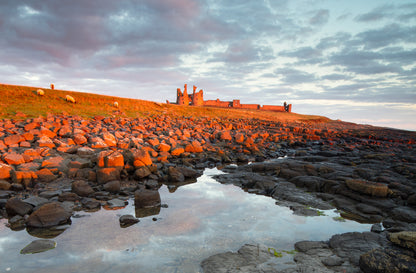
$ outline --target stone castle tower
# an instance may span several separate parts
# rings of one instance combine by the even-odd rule
[[[177,99],[176,103],[179,105],[185,105],[202,106],[204,105],[203,94],[203,90],[201,89],[200,91],[196,92],[197,87],[193,85],[193,93],[189,95],[188,96],[187,89],[187,84],[185,84],[183,93],[182,93],[180,88],[177,89]]]

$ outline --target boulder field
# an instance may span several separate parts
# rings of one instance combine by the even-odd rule
[[[416,204],[416,133],[412,132],[333,121],[328,122],[298,121],[285,122],[255,119],[196,117],[182,117],[167,115],[151,115],[145,118],[97,117],[87,119],[78,116],[48,115],[49,116],[22,120],[0,120],[0,218],[7,218],[9,227],[17,230],[47,228],[70,223],[75,210],[96,210],[102,207],[110,209],[125,206],[127,198],[135,198],[136,216],[150,215],[162,205],[157,190],[165,183],[171,191],[201,175],[204,168],[220,167],[227,173],[216,178],[222,183],[232,183],[250,192],[271,196],[279,204],[288,206],[299,215],[319,215],[318,209],[338,208],[343,217],[366,223],[374,223],[373,232],[341,235],[326,242],[299,242],[296,247],[295,264],[287,272],[320,266],[330,272],[353,272],[360,270],[367,272],[415,272],[410,265],[410,271],[401,271],[408,260],[411,265],[415,258]],[[242,259],[238,254],[227,253],[225,258],[219,254],[202,262],[205,272],[221,272],[215,264],[215,256],[223,263],[226,257],[231,257],[233,264]],[[125,215],[120,218],[120,226],[127,226],[139,222],[133,215]],[[341,240],[356,241],[360,252],[351,256],[350,246]],[[383,265],[379,257],[387,257],[391,264]],[[264,251],[258,264],[262,264],[269,251]],[[251,250],[256,247],[247,246],[242,249]],[[390,268],[380,271],[376,268]]]

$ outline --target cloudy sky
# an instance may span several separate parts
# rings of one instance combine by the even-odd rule
[[[128,1],[100,0],[0,0],[0,83],[47,87],[53,82],[57,89],[74,90],[163,102],[167,99],[175,102],[176,89],[185,83],[204,89],[204,99],[240,99],[242,103],[275,104],[292,103],[294,113],[315,114],[353,122],[416,130],[416,2],[412,0],[385,1],[381,0],[315,0],[132,0]]]

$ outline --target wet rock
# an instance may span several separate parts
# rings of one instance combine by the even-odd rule
[[[332,236],[329,242],[329,246],[333,249],[334,253],[338,256],[342,258],[347,258],[354,265],[358,266],[361,255],[373,249],[386,246],[388,243],[387,239],[382,235],[376,233],[368,232],[359,233],[357,232],[352,232],[348,233],[340,234]]]
[[[142,179],[147,177],[151,175],[151,173],[148,167],[144,166],[143,167],[139,167],[139,168],[135,170],[134,177],[137,179]]]
[[[39,239],[41,240],[36,240],[31,242],[30,244],[23,248],[20,252],[22,254],[31,254],[43,252],[53,249],[56,247],[56,242],[52,240],[51,240]]]
[[[168,171],[169,181],[172,182],[181,182],[185,181],[185,177],[183,173],[177,168],[173,167],[169,167]]]
[[[32,206],[35,207],[41,206],[42,205],[46,203],[48,203],[48,199],[42,197],[36,196],[31,196],[31,197],[24,199],[23,202],[27,203]]]
[[[158,191],[145,189],[140,189],[142,190],[137,190],[134,195],[135,199],[135,207],[138,208],[142,208],[160,206],[161,202],[160,195]]]
[[[57,178],[52,172],[52,171],[46,168],[44,168],[35,172],[36,176],[37,176],[39,181],[44,182],[49,182],[53,181]]]
[[[6,191],[10,189],[11,188],[11,184],[8,182],[4,180],[0,180],[0,190],[6,190]]]
[[[28,218],[26,224],[31,227],[37,227],[41,228],[54,226],[66,223],[70,220],[71,214],[66,211],[59,203],[54,202],[52,203],[45,204],[31,214]]]
[[[86,181],[82,180],[76,180],[78,181],[74,181],[71,186],[72,191],[78,195],[84,197],[86,197],[94,193],[94,191],[92,187]]]
[[[63,192],[63,193],[59,195],[58,200],[61,202],[70,201],[72,202],[77,201],[81,199],[80,196],[75,193],[71,192]]]
[[[116,198],[114,199],[108,200],[106,204],[106,207],[110,209],[115,209],[124,208],[128,203],[128,201]]]
[[[341,266],[344,262],[345,260],[335,255],[332,255],[332,256],[322,259],[322,263],[326,266],[332,267],[337,266]]]
[[[112,167],[114,168],[102,168],[98,170],[97,171],[97,181],[99,184],[103,184],[107,182],[116,180],[120,180],[120,169],[116,168]]]
[[[136,218],[132,215],[122,215],[119,219],[120,227],[125,228],[135,224],[139,222],[140,220]]]
[[[393,215],[393,219],[400,221],[411,223],[412,223],[416,222],[416,210],[413,209],[409,207],[405,207],[404,206],[400,207],[394,208],[391,212],[392,217]]]
[[[325,243],[320,241],[300,241],[296,243],[295,244],[295,249],[298,251],[306,253],[311,250],[325,248],[325,249],[329,248],[328,244]]]
[[[256,273],[265,272],[277,272],[274,267],[273,261],[277,259],[266,246],[254,245],[247,244],[242,247],[236,253],[230,252],[214,255],[202,261],[201,266],[204,273],[222,273],[230,272],[241,273],[245,272],[247,273],[252,272]],[[291,267],[289,264],[285,267]]]
[[[333,207],[328,203],[322,200],[315,195],[304,191],[298,188],[296,188],[294,184],[287,182],[281,182],[276,185],[271,194],[273,198],[277,200],[276,204],[277,203],[288,207],[293,206],[297,206],[301,205],[308,206],[319,209],[323,210],[332,209]]]
[[[121,181],[115,180],[113,181],[107,182],[103,187],[104,190],[113,193],[117,193],[119,192],[121,187],[120,182]]]
[[[187,167],[176,167],[176,170],[181,173],[183,174],[183,175],[186,179],[191,178],[196,178],[202,175],[203,174],[191,168]]]
[[[390,191],[387,185],[379,183],[367,181],[351,179],[346,181],[346,185],[351,189],[358,192],[372,196],[382,197],[386,197],[390,192]]]
[[[43,191],[39,193],[39,197],[44,197],[42,198],[50,199],[54,197],[58,196],[63,193],[62,192],[61,190],[54,190],[50,191]]]
[[[379,223],[375,223],[377,224],[373,224],[371,228],[371,232],[380,233],[381,233],[383,229],[382,228],[381,224]]]
[[[388,235],[388,239],[393,243],[402,247],[412,249],[416,254],[416,231],[401,231],[403,232],[393,233],[389,233]]]
[[[82,205],[82,207],[88,210],[97,210],[101,207],[101,203],[97,200],[93,198],[83,197],[80,201]]]
[[[378,248],[370,251],[360,256],[359,265],[361,270],[366,273],[371,273],[376,272],[380,273],[403,272],[416,272],[416,259],[413,257],[394,249],[388,249]]]
[[[319,177],[313,176],[298,176],[288,180],[292,183],[299,187],[303,187],[306,188],[311,191],[317,192],[321,191],[321,189],[324,183],[325,179]]]
[[[155,190],[159,189],[160,185],[158,181],[156,180],[147,180],[145,183],[145,185],[146,189]]]
[[[33,208],[33,206],[17,198],[12,198],[8,200],[5,206],[6,211],[9,217],[11,217],[17,215],[23,216],[27,214],[30,214]]]
[[[10,229],[17,231],[18,230],[23,230],[26,226],[24,217],[19,215],[16,215],[9,219],[8,223],[10,227]]]

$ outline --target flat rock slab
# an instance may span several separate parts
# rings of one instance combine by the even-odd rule
[[[237,273],[245,273],[278,272],[292,272],[292,271],[296,265],[293,261],[292,255],[288,255],[278,252],[274,249],[263,245],[254,245],[246,244],[240,248],[237,252],[228,252],[214,255],[204,260],[201,264],[204,273],[222,273],[230,272]]]
[[[23,248],[20,252],[22,254],[33,254],[47,251],[55,248],[56,246],[56,242],[52,240],[51,240],[39,239],[41,240],[36,240],[31,242],[30,244]]]
[[[128,201],[123,200],[116,198],[107,201],[106,206],[107,207],[110,209],[124,208],[128,203]]]

